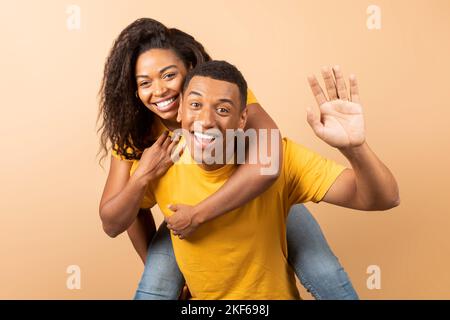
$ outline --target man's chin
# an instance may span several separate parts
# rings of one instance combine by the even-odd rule
[[[198,164],[201,164],[207,166],[222,164],[220,160],[216,159],[215,150],[212,150],[212,153],[210,147],[202,147],[196,146],[196,144],[195,143],[191,141],[188,145],[189,151],[193,160]]]

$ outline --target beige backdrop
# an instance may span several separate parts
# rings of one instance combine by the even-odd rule
[[[285,135],[331,158],[346,163],[341,154],[316,138],[306,121],[306,107],[316,105],[305,80],[309,72],[319,74],[321,65],[339,63],[347,75],[352,71],[358,76],[367,125],[368,142],[394,173],[400,185],[402,204],[387,213],[365,213],[325,205],[308,205],[319,221],[330,243],[351,277],[362,299],[450,299],[449,179],[450,95],[449,84],[450,58],[450,2],[446,0],[389,0],[299,1],[178,0],[169,2],[144,0],[116,1],[97,0],[51,1],[9,1],[0,3],[1,136],[0,271],[0,298],[125,299],[132,297],[143,267],[125,234],[111,240],[103,233],[98,215],[98,205],[107,173],[98,166],[96,156],[98,141],[95,122],[98,105],[97,95],[105,59],[114,39],[124,27],[140,16],[151,17],[191,33],[204,44],[213,57],[228,60],[241,69],[260,102],[276,120]],[[367,8],[374,3],[381,9],[381,30],[369,30]],[[70,264],[81,268],[81,289],[69,290],[66,284]],[[381,289],[369,290],[367,268],[372,265],[381,267]],[[81,29],[70,30],[73,14],[66,9],[73,3],[81,9]]]

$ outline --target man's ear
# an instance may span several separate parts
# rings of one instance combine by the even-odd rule
[[[240,129],[244,130],[246,125],[248,114],[248,109],[246,105],[244,109],[241,113],[239,123],[239,129]]]
[[[182,111],[183,97],[181,92],[180,95],[180,99],[178,111],[176,121],[180,123],[182,118]]]

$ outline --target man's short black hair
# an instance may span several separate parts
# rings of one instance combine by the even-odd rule
[[[233,65],[225,61],[212,60],[204,63],[199,64],[194,68],[189,71],[185,79],[183,90],[183,94],[193,77],[198,76],[207,77],[215,80],[219,80],[228,82],[236,84],[238,86],[240,95],[241,103],[241,108],[244,109],[246,105],[247,99],[247,85],[246,81],[240,71]]]

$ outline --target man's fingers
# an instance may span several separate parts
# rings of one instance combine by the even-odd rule
[[[307,120],[310,125],[317,136],[320,138],[323,136],[323,131],[324,127],[320,120],[320,117],[316,116],[313,112],[311,108],[307,108]]]
[[[350,89],[350,93],[351,101],[359,104],[360,103],[359,90],[357,80],[355,75],[353,74],[349,76]]]
[[[343,74],[339,66],[334,66],[333,68],[333,72],[336,80],[336,84],[338,96],[339,99],[344,100],[348,100],[348,96],[346,87],[345,80],[343,76]]]
[[[189,232],[185,231],[187,229],[184,229],[180,230],[172,230],[172,232],[174,236],[178,236],[181,239],[185,239],[187,237],[188,233]]]
[[[326,102],[327,102],[326,96],[325,96],[323,91],[320,85],[315,76],[314,77],[313,75],[308,77],[308,81],[313,94],[315,98],[317,103],[319,106]]]
[[[178,210],[178,206],[175,204],[169,204],[168,207],[171,211],[176,212]]]
[[[338,99],[336,84],[334,78],[332,70],[328,67],[323,67],[322,70],[322,76],[324,80],[329,99],[330,100],[334,100]]]
[[[172,222],[172,218],[171,220],[170,217],[165,217],[164,220],[166,224],[167,228],[170,228],[168,229],[172,230],[174,226]]]

